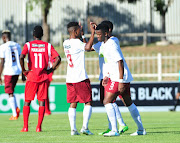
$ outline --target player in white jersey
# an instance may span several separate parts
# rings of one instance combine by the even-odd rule
[[[100,73],[99,77],[100,83],[100,99],[101,103],[103,103],[104,95],[104,87],[102,86],[103,74],[104,57],[103,56],[100,52],[100,47],[101,49],[102,42],[97,42],[99,43],[94,44],[92,48],[93,49],[99,54],[99,63]],[[117,120],[119,124],[119,133],[121,134],[128,130],[128,125],[127,127],[123,120],[121,113],[118,106],[115,101],[114,99],[113,104],[113,105],[115,109]],[[112,36],[113,24],[109,21],[102,21],[101,23],[107,24],[109,28],[109,33],[108,33],[110,38],[116,42],[118,45],[119,43],[119,41],[116,37]],[[107,130],[103,132],[99,133],[99,135],[102,135],[109,132],[112,128],[111,129],[111,124],[108,118],[109,125]],[[121,95],[119,95],[119,96],[123,103],[124,103],[123,99]]]
[[[17,120],[19,116],[20,111],[17,105],[16,99],[14,94],[14,89],[18,80],[19,74],[22,72],[19,59],[19,57],[21,53],[21,48],[19,44],[15,42],[11,41],[11,34],[9,30],[4,30],[2,33],[2,39],[4,43],[0,47],[0,56],[1,60],[0,69],[0,84],[2,84],[1,76],[2,72],[3,71],[5,87],[5,93],[9,94],[9,103],[13,114],[9,120]]]
[[[92,97],[90,81],[89,81],[85,68],[85,57],[84,52],[88,49],[90,49],[93,43],[94,38],[95,28],[93,27],[93,23],[90,23],[91,35],[91,36],[88,43],[84,43],[80,40],[81,34],[81,29],[78,23],[76,22],[71,22],[67,25],[67,29],[70,35],[70,38],[64,41],[63,45],[65,54],[68,62],[67,71],[66,83],[67,87],[67,102],[70,103],[70,107],[68,111],[68,113],[71,129],[71,135],[79,135],[79,134],[76,127],[76,110],[77,104],[78,102],[82,103],[86,103],[85,104],[83,112],[83,124],[82,128],[80,132],[87,135],[92,135],[94,134],[89,131],[88,126],[89,120],[91,116],[92,110]]]
[[[102,83],[105,88],[106,94],[104,99],[103,102],[106,109],[107,114],[112,126],[112,130],[108,133],[105,133],[104,136],[119,136],[118,129],[117,131],[116,115],[114,106],[112,104],[114,100],[119,94],[121,95],[123,99],[131,114],[131,115],[138,127],[138,130],[134,133],[130,135],[145,135],[146,133],[141,121],[141,117],[138,110],[136,106],[132,101],[130,95],[130,83],[133,79],[131,74],[126,63],[120,48],[119,44],[118,44],[113,40],[109,37],[108,33],[109,31],[109,27],[105,24],[99,24],[96,29],[96,33],[98,38],[98,41],[102,42],[100,53],[102,53],[104,57],[105,61],[106,70],[104,74],[103,82]]]

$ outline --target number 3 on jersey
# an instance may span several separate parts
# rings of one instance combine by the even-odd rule
[[[67,58],[69,61],[69,66],[72,68],[74,66],[72,60],[71,55],[69,54],[67,54]]]
[[[41,68],[42,68],[42,54],[40,53],[34,53],[35,61],[35,68]],[[38,66],[38,60],[39,62],[39,67]],[[39,56],[39,60],[38,58]]]

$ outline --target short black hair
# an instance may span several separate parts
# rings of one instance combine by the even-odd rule
[[[111,30],[112,32],[113,28],[113,23],[111,21],[105,20],[106,21],[102,21],[101,24],[107,24]]]
[[[41,26],[37,25],[36,27],[35,25],[33,32],[33,36],[35,36],[37,38],[41,38],[43,35],[43,30]]]
[[[67,26],[67,29],[71,28],[69,27],[74,27],[79,26],[78,22],[69,22]]]
[[[101,24],[103,23],[99,24],[96,28],[96,30],[101,30],[105,32],[109,32],[109,28],[107,24]]]
[[[11,39],[11,32],[8,30],[3,30],[2,32],[2,36],[5,35],[6,35],[8,39]]]

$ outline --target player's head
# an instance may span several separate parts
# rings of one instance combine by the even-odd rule
[[[109,28],[107,24],[99,24],[96,28],[96,32],[98,40],[98,41],[102,42],[103,41],[107,38],[108,40],[109,35],[108,37]]]
[[[11,40],[11,32],[8,30],[3,30],[2,33],[2,39],[5,44],[6,42]]]
[[[72,36],[76,38],[80,38],[81,36],[81,30],[79,25],[78,22],[70,22],[69,24],[68,22],[67,29],[69,33],[71,37]]]
[[[101,24],[107,24],[109,28],[109,32],[112,32],[113,28],[113,23],[111,21],[105,20],[106,21],[102,21]]]
[[[43,35],[43,30],[41,26],[38,25],[34,27],[33,34],[34,38],[36,38],[41,39]]]

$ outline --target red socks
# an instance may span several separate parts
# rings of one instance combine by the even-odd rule
[[[24,127],[22,128],[28,128],[28,120],[30,111],[30,107],[28,106],[24,106],[23,109],[23,113]]]
[[[45,107],[43,106],[39,106],[38,119],[38,123],[37,128],[41,128],[41,126],[44,116],[45,111]]]
[[[47,96],[47,99],[45,101],[45,113],[49,113],[50,112],[49,105],[49,98]]]

